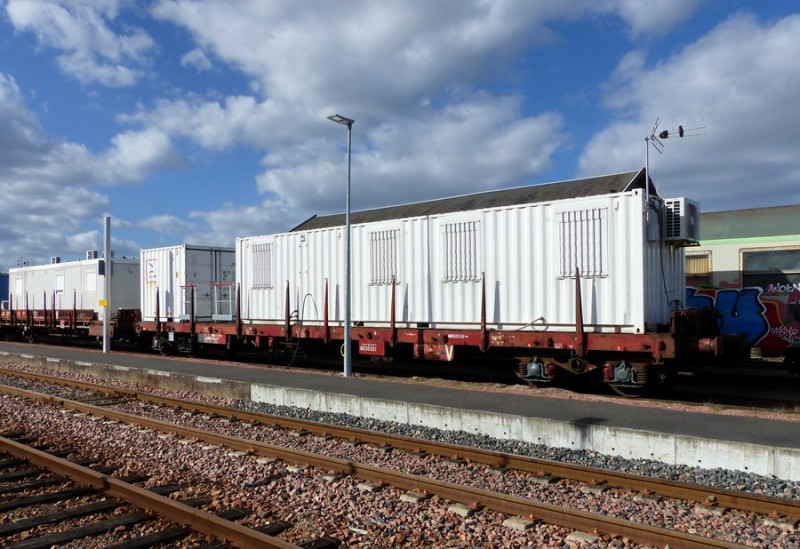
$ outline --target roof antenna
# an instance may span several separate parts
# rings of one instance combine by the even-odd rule
[[[705,135],[705,128],[704,119],[694,120],[691,124],[683,125],[679,125],[675,128],[668,130],[663,130],[656,135],[659,123],[659,118],[657,118],[649,135],[645,137],[646,160],[645,163],[645,212],[648,213],[649,209],[649,188],[650,184],[649,155],[650,144],[659,154],[663,154],[664,146],[661,140],[676,137],[680,138]]]

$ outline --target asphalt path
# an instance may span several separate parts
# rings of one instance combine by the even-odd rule
[[[162,357],[150,354],[139,354],[68,347],[31,345],[22,343],[0,342],[0,351],[12,353],[164,371],[325,392],[355,395],[363,397],[486,411],[537,418],[547,418],[580,426],[600,425],[677,435],[682,435],[785,448],[800,448],[800,422],[676,410],[635,405],[620,401],[611,402],[549,397],[533,390],[527,395],[443,387],[404,380],[387,380],[354,376],[347,378],[329,371],[317,373],[300,372],[285,368],[199,359]]]

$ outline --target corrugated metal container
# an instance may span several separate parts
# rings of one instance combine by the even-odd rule
[[[191,288],[195,287],[195,317],[200,320],[214,319],[229,320],[234,315],[235,289],[235,252],[233,248],[208,247],[189,245],[174,246],[141,250],[141,308],[143,320],[156,320],[156,298],[158,294],[160,319],[184,320],[189,318],[191,310]]]
[[[9,269],[9,295],[14,309],[53,309],[93,309],[97,314],[99,319],[103,319],[103,308],[99,302],[106,299],[104,274],[105,270],[102,259],[92,259],[63,262],[54,262],[46,265],[28,266]],[[119,308],[137,308],[139,304],[139,282],[140,268],[139,259],[111,258],[111,296],[109,308],[113,317]]]
[[[482,284],[485,279],[487,322],[490,328],[510,330],[570,330],[575,322],[575,271],[580,270],[584,321],[588,331],[640,333],[653,326],[668,323],[670,312],[684,295],[683,249],[660,241],[659,214],[652,210],[645,216],[642,189],[566,200],[482,209],[352,225],[352,318],[354,322],[389,324],[393,274],[395,278],[396,320],[398,327],[476,327],[480,324]],[[242,287],[242,318],[249,321],[284,318],[285,287],[289,284],[291,307],[301,322],[322,323],[325,280],[329,282],[329,323],[343,323],[344,247],[343,226],[272,235],[237,239],[237,277]],[[651,196],[651,200],[661,205],[661,199]]]

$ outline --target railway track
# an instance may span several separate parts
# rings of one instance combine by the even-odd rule
[[[98,471],[11,438],[24,433],[8,433],[0,437],[0,451],[17,459],[7,458],[0,465],[4,469],[14,469],[10,472],[0,473],[0,494],[15,497],[0,503],[0,513],[23,510],[38,505],[94,495],[94,502],[7,522],[0,524],[0,539],[12,539],[2,547],[21,549],[47,548],[69,542],[90,542],[90,537],[159,518],[187,527],[169,526],[135,540],[120,541],[118,548],[145,547],[160,543],[167,543],[198,533],[229,542],[241,548],[277,548],[288,549],[297,547],[265,533],[239,525],[231,520],[244,516],[245,511],[233,509],[217,515],[197,508],[210,500],[193,497],[180,502],[165,496],[178,490],[177,486],[163,485],[148,491],[133,483],[146,480],[148,476],[135,476],[123,479],[113,478],[107,469]],[[42,535],[13,539],[14,536],[46,526],[70,521],[84,516],[95,516],[91,522]],[[52,489],[45,493],[27,494],[49,485]],[[62,488],[64,478],[76,485],[67,489]],[[126,505],[134,508],[121,514],[116,512]],[[36,477],[34,482],[19,482],[20,479]],[[28,464],[35,465],[39,468],[29,468]]]
[[[419,456],[425,454],[443,456],[452,464],[474,463],[484,465],[491,474],[499,475],[506,471],[518,471],[528,475],[527,482],[547,485],[564,478],[582,485],[577,489],[586,494],[618,489],[628,490],[632,499],[658,502],[661,497],[695,501],[695,513],[719,516],[731,509],[762,514],[777,524],[775,517],[790,517],[782,523],[792,524],[792,517],[800,516],[800,508],[795,502],[750,494],[534,459],[329,425],[247,412],[240,410],[111,388],[99,388],[92,384],[24,373],[26,379],[65,384],[84,391],[102,391],[107,402],[133,401],[161,406],[177,407],[204,418],[223,418],[241,423],[266,425],[300,434],[294,438],[310,435],[320,439],[335,437],[349,444],[365,443],[383,453],[390,449],[405,450]],[[525,522],[524,517],[531,517],[567,528],[584,531],[598,531],[627,537],[640,543],[688,547],[738,547],[736,543],[722,541],[574,509],[570,509],[530,499],[423,477],[358,462],[260,442],[250,439],[207,431],[117,411],[101,406],[10,388],[8,392],[115,421],[133,422],[151,429],[230,448],[239,451],[312,466],[341,475],[351,475],[376,486],[390,485],[417,494],[436,494],[442,498],[468,506],[467,511],[482,508],[518,517],[517,521]],[[20,375],[14,370],[10,375]]]

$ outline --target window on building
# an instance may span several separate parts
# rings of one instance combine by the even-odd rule
[[[703,253],[694,253],[685,255],[685,271],[686,281],[688,285],[696,287],[706,286],[712,284],[711,275],[711,252],[705,252]]]
[[[480,242],[479,235],[480,221],[467,221],[444,224],[443,229],[443,247],[444,265],[443,282],[451,282],[480,281],[482,276],[480,264]]]
[[[392,283],[393,277],[397,277],[398,259],[398,255],[399,229],[392,230],[374,231],[368,233],[370,265],[370,270],[369,283],[373,285],[386,285]]]
[[[743,287],[757,286],[762,288],[766,294],[781,295],[787,295],[793,292],[800,292],[800,249],[774,249],[766,250],[742,251],[742,283]]]
[[[607,247],[608,233],[607,208],[592,208],[583,210],[564,211],[557,214],[560,256],[559,261],[559,277],[575,277],[576,269],[579,269],[581,277],[600,277],[607,276]]]
[[[254,270],[253,277],[253,288],[273,288],[273,243],[261,243],[253,245],[252,249],[253,265]]]

